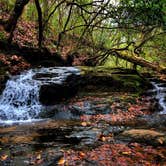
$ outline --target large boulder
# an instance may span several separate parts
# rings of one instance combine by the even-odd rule
[[[141,76],[137,71],[131,69],[115,68],[105,67],[103,66],[93,67],[79,66],[80,69],[82,77],[84,77],[83,82],[85,86],[85,88],[89,86],[92,86],[98,90],[99,89],[105,90],[108,91],[108,90],[113,91],[134,92],[139,93],[144,92],[144,90],[149,88],[151,86],[150,82]]]
[[[84,91],[91,89],[93,92],[93,90],[97,90],[116,91],[122,91],[127,92],[125,91],[140,93],[149,85],[145,80],[138,75],[135,71],[127,69],[113,69],[102,67],[95,67],[93,68],[89,67],[85,67],[81,66],[83,67],[77,67],[78,71],[80,71],[80,73],[71,73],[67,76],[63,82],[61,81],[60,83],[55,81],[56,82],[49,82],[49,78],[53,80],[55,78],[59,78],[59,73],[53,72],[51,72],[51,74],[47,72],[43,73],[40,73],[36,75],[36,79],[44,80],[44,77],[47,83],[42,84],[41,88],[40,89],[40,102],[45,105],[53,105],[64,100],[74,96],[78,90],[79,87],[81,87],[81,92]],[[66,74],[67,70],[62,74],[62,75]]]
[[[65,81],[59,84],[60,83],[57,83],[45,84],[41,86],[39,94],[39,99],[42,104],[47,105],[53,105],[64,100],[74,96],[77,92],[80,84],[81,76],[79,75],[72,74],[68,76]]]

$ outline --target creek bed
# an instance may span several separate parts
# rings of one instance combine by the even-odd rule
[[[99,84],[99,77],[88,76],[88,80],[97,80],[99,86],[95,86],[95,81],[80,89],[76,96],[52,105],[42,106],[43,111],[38,114],[41,119],[37,119],[34,121],[23,123],[19,121],[10,124],[4,123],[0,128],[0,164],[10,166],[43,165],[52,165],[60,163],[71,165],[101,165],[102,161],[106,161],[110,164],[114,164],[118,161],[123,158],[131,164],[135,163],[140,164],[145,164],[146,162],[152,164],[153,162],[163,164],[166,160],[166,155],[165,144],[166,146],[165,127],[166,119],[164,115],[156,115],[156,108],[154,102],[154,97],[150,96],[143,96],[133,91],[123,90],[119,88],[112,88],[103,82],[111,78],[106,77],[102,77],[102,83],[103,84]],[[143,154],[147,151],[153,151],[147,158],[143,158]],[[142,163],[138,163],[138,159],[142,161]],[[101,161],[97,160],[102,156]],[[110,154],[114,159],[107,155]],[[108,157],[111,160],[107,161]],[[121,83],[126,81],[120,81]]]

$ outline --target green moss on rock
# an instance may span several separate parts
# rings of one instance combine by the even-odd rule
[[[111,68],[99,66],[100,67],[88,67],[82,66],[78,68],[80,68],[82,76],[83,76],[84,80],[88,86],[91,85],[93,85],[99,87],[106,87],[111,89],[114,91],[124,91],[141,92],[149,86],[148,82],[144,79],[138,75],[138,73],[134,70],[130,69],[116,68]]]

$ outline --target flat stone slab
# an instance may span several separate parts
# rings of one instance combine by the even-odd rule
[[[132,130],[127,130],[123,132],[122,132],[120,136],[123,138],[121,139],[127,140],[131,139],[132,141],[141,142],[154,145],[166,145],[166,134],[164,133],[149,129],[130,129]]]

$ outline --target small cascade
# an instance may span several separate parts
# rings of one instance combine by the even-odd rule
[[[166,114],[166,84],[165,83],[161,83],[153,81],[151,81],[152,84],[154,88],[154,90],[152,91],[156,92],[156,96],[155,97],[157,100],[161,109],[160,114]]]
[[[18,76],[14,76],[7,82],[6,87],[2,94],[0,98],[0,119],[3,120],[27,120],[33,117],[34,118],[36,118],[42,106],[40,104],[38,99],[39,93],[39,86],[38,82],[32,79],[35,73],[31,70],[27,71],[29,72],[25,72],[21,74]]]
[[[9,121],[30,121],[35,119],[39,119],[39,113],[42,111],[43,107],[41,103],[39,101],[39,92],[41,85],[55,83],[60,84],[71,74],[79,74],[79,70],[73,67],[57,67],[55,68],[51,67],[53,68],[48,68],[32,69],[28,71],[24,72],[17,76],[12,76],[10,80],[6,83],[6,87],[0,97],[0,122]]]

